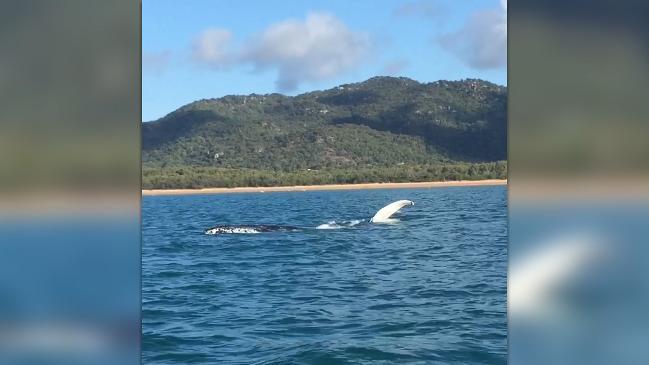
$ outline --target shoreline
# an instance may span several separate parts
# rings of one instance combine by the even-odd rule
[[[142,196],[182,195],[217,194],[242,193],[287,192],[312,191],[347,190],[374,189],[418,188],[450,187],[463,186],[480,186],[507,185],[507,179],[491,179],[487,180],[471,180],[449,181],[423,182],[387,183],[338,184],[295,186],[254,187],[216,188],[190,189],[160,189],[142,190]]]

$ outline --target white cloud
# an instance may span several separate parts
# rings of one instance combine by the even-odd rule
[[[236,52],[228,48],[231,38],[231,32],[221,29],[208,29],[194,40],[194,59],[215,68],[222,68],[236,64],[250,64],[258,71],[275,70],[278,75],[276,82],[278,89],[282,91],[292,91],[302,83],[330,79],[352,70],[368,60],[372,47],[369,36],[365,33],[353,31],[333,15],[326,13],[311,13],[303,20],[288,20],[274,24],[248,40]]]
[[[366,34],[352,31],[333,15],[325,13],[310,13],[304,21],[294,20],[289,20],[272,25],[259,35],[253,38],[246,46],[243,53],[243,59],[251,63],[258,69],[275,69],[278,73],[277,85],[280,90],[287,91],[294,90],[300,83],[330,79],[355,68],[365,61],[370,52],[371,46],[369,38]]]
[[[489,69],[505,67],[507,60],[507,4],[506,0],[501,0],[499,9],[489,10],[476,12],[471,15],[463,27],[458,31],[444,35],[438,38],[439,44],[445,49],[455,55],[472,68],[479,69]]]
[[[205,30],[195,38],[193,45],[193,58],[197,61],[213,68],[223,68],[228,66],[234,61],[235,55],[228,49],[232,36],[231,32],[229,30],[218,28],[210,28]]]

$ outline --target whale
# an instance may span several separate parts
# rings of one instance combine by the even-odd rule
[[[208,235],[237,234],[253,234],[273,232],[290,232],[299,231],[304,229],[299,227],[286,225],[273,225],[264,224],[260,225],[218,225],[207,229],[203,232]],[[389,204],[379,210],[369,221],[372,223],[391,223],[397,220],[389,218],[404,207],[414,205],[414,202],[407,200],[400,200]],[[338,224],[334,221],[319,226],[314,229],[335,229],[347,227],[352,227],[362,222],[369,222],[365,219],[363,220],[354,220],[342,225]]]
[[[206,229],[204,233],[209,235],[230,234],[251,234],[271,232],[285,232],[298,231],[300,228],[292,226],[276,225],[219,225]]]

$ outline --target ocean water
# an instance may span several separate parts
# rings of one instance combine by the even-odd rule
[[[142,207],[142,360],[144,364],[506,364],[507,355],[506,279],[507,275],[507,190],[505,186],[416,189],[329,191],[143,197]],[[273,224],[299,226],[300,231],[205,236],[204,229],[220,224]],[[379,208],[399,199],[411,199],[416,205],[402,209],[393,224],[374,224],[366,222]]]

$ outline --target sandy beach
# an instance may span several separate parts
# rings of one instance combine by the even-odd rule
[[[337,190],[374,189],[415,188],[429,188],[459,186],[477,186],[500,185],[506,185],[508,180],[491,179],[493,180],[459,181],[416,182],[408,183],[374,183],[352,184],[311,185],[307,186],[287,186],[265,187],[248,187],[226,188],[183,189],[170,189],[148,190],[142,190],[142,195],[150,196],[163,195],[181,195],[204,194],[243,193],[258,192],[256,193],[273,192]]]

